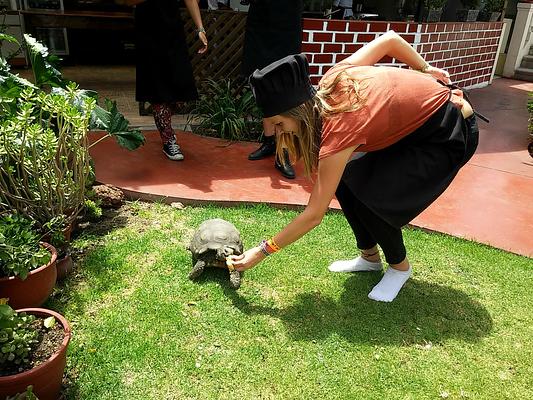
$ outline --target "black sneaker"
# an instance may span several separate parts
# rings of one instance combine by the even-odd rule
[[[184,156],[180,149],[179,145],[175,142],[169,142],[163,145],[163,151],[166,156],[171,160],[176,161],[183,160]]]

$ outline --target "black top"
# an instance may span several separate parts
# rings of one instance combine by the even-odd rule
[[[148,0],[136,6],[135,13],[137,67],[136,97],[137,101],[147,101],[153,103],[167,103],[194,100],[198,97],[189,56],[183,24],[180,13],[180,0]]]
[[[256,69],[260,69],[286,56],[300,53],[301,44],[303,0],[256,0],[250,4],[247,18],[242,72],[247,77]]]
[[[388,223],[397,228],[409,223],[439,197],[449,185],[459,170],[473,155],[477,147],[479,130],[474,116],[464,119],[460,110],[449,100],[420,127],[396,143],[381,150],[366,153],[363,157],[348,162],[341,180],[348,186],[355,197]]]

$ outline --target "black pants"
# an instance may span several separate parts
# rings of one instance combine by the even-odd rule
[[[397,264],[404,260],[406,256],[406,251],[403,240],[401,228],[394,227],[381,218],[357,199],[345,183],[341,180],[336,191],[336,196],[341,206],[343,212],[354,233],[357,243],[358,248],[364,250],[369,249],[378,244],[384,252],[386,260],[389,264]]]
[[[478,141],[478,127],[474,116],[464,119],[459,109],[449,101],[440,108],[420,127],[399,141],[383,149],[367,153],[363,157],[349,161],[346,166],[336,194],[343,211],[355,234],[359,249],[370,249],[378,243],[385,254],[387,262],[394,264],[403,261],[406,253],[401,231],[401,227],[407,224],[424,210],[442,194],[452,181],[459,170],[474,154]]]

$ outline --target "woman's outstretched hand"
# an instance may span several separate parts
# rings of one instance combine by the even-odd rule
[[[431,66],[429,66],[425,71],[425,73],[432,75],[435,79],[439,80],[447,84],[451,84],[450,74],[446,71],[442,69]]]
[[[260,247],[255,247],[246,251],[240,255],[232,255],[228,257],[229,260],[237,271],[241,272],[251,268],[256,265],[266,257],[262,251]]]
[[[208,42],[207,37],[205,32],[200,32],[199,31],[198,36],[201,41],[203,45],[203,47],[198,50],[198,53],[201,54],[206,52],[208,47]]]

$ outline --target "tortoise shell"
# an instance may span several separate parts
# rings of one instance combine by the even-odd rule
[[[206,262],[206,266],[213,267],[227,268],[226,261],[226,257],[232,254],[238,255],[243,253],[243,245],[239,232],[233,224],[225,220],[216,218],[204,221],[198,228],[193,235],[189,248],[192,254],[194,264],[200,259]]]

